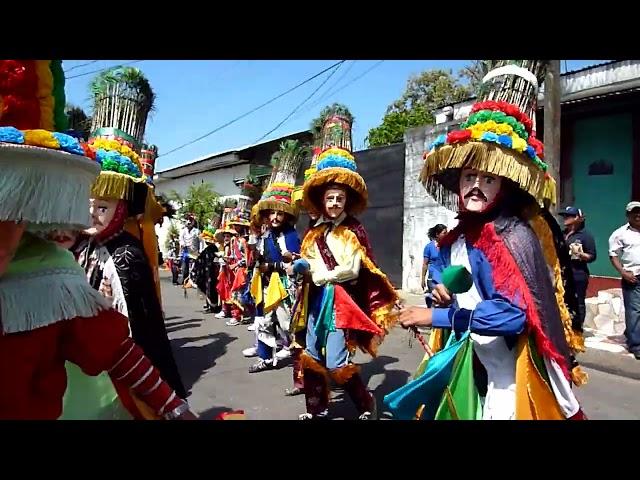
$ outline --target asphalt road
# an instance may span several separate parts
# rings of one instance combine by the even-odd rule
[[[221,320],[202,312],[203,302],[195,290],[189,289],[186,299],[181,288],[172,285],[166,272],[161,271],[163,299],[168,331],[186,387],[191,390],[190,403],[195,412],[205,418],[212,418],[221,412],[243,408],[248,419],[292,420],[305,411],[303,396],[286,397],[283,389],[292,387],[292,370],[289,363],[281,363],[278,369],[252,374],[248,373],[248,368],[255,361],[242,356],[242,350],[252,345],[254,333],[247,331],[246,326],[229,327]],[[356,363],[362,361],[362,377],[377,397],[380,410],[383,396],[405,384],[422,358],[422,349],[415,339],[410,342],[408,332],[398,328],[389,335],[380,349],[378,358],[372,360],[359,352],[355,358]],[[640,419],[640,381],[638,380],[587,368],[591,382],[577,390],[577,395],[590,419]],[[356,412],[349,399],[344,397],[342,391],[334,391],[329,414],[334,418],[356,418]]]

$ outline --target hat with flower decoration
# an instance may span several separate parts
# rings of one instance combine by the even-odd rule
[[[338,104],[334,104],[324,109],[316,123],[322,122],[322,127],[313,128],[320,140],[316,142],[316,147],[320,148],[320,152],[316,151],[317,155],[315,163],[305,173],[305,181],[303,187],[303,204],[306,210],[319,212],[323,211],[320,191],[329,184],[337,184],[347,187],[351,193],[346,209],[352,214],[356,214],[365,210],[368,202],[368,193],[366,183],[357,170],[357,165],[351,150],[353,116],[345,106]]]
[[[0,221],[27,221],[29,230],[81,229],[90,224],[87,206],[91,184],[100,168],[92,158],[88,148],[72,136],[61,132],[67,130],[68,123],[65,111],[64,73],[61,60],[0,60]]]
[[[496,68],[490,71],[484,78],[479,102],[473,105],[469,118],[462,124],[460,129],[438,137],[425,155],[425,161],[420,178],[431,195],[442,204],[454,210],[458,207],[458,181],[461,168],[473,168],[511,180],[540,204],[556,201],[555,182],[547,172],[548,168],[544,161],[543,144],[535,136],[535,115],[539,82],[541,82],[545,72],[543,60],[499,61]]]
[[[269,183],[255,207],[258,212],[263,212],[269,210],[284,212],[296,218],[298,214],[298,210],[292,197],[295,186],[296,179],[305,158],[308,152],[308,148],[295,140],[287,140],[281,144],[280,150],[273,155],[271,161],[273,168]]]

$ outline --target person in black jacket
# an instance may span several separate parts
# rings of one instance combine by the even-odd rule
[[[573,322],[573,329],[582,332],[586,312],[585,301],[590,275],[588,264],[596,260],[597,255],[594,238],[585,228],[585,217],[581,209],[572,206],[568,206],[558,214],[564,218],[565,231],[564,232],[566,244],[568,245],[569,253],[571,260],[571,265],[578,304],[578,310]]]

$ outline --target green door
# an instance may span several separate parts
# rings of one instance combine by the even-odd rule
[[[619,276],[608,259],[608,238],[613,231],[626,222],[624,214],[624,206],[630,201],[632,170],[632,127],[631,114],[616,114],[618,115],[601,116],[576,121],[574,129],[574,146],[571,159],[574,194],[575,198],[574,205],[582,209],[586,217],[586,227],[596,239],[597,260],[589,266],[591,274],[601,276]]]

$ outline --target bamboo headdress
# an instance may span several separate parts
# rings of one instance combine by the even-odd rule
[[[292,198],[296,180],[305,157],[308,151],[307,147],[302,145],[297,140],[287,140],[281,144],[280,150],[273,155],[271,160],[273,167],[272,174],[269,183],[256,207],[257,212],[263,212],[268,210],[272,210],[284,212],[294,217],[298,216],[298,210]]]
[[[321,140],[320,145],[322,150],[317,157],[316,164],[305,172],[305,182],[303,188],[303,205],[309,211],[323,212],[318,192],[323,187],[330,184],[338,184],[348,187],[354,194],[347,205],[349,212],[356,214],[366,209],[368,198],[368,193],[365,181],[357,171],[357,165],[351,151],[352,146],[351,133],[353,117],[346,107],[338,104],[326,108],[321,117],[323,121],[320,136]]]
[[[27,221],[29,230],[84,229],[90,224],[88,205],[90,186],[100,170],[88,148],[74,137],[59,132],[67,129],[67,118],[64,111],[65,105],[64,75],[61,60],[0,60],[0,221]]]
[[[460,129],[438,137],[425,155],[425,161],[420,178],[431,195],[448,208],[456,210],[458,203],[458,181],[461,168],[473,168],[510,179],[540,203],[556,201],[555,182],[547,172],[542,143],[536,139],[534,126],[538,86],[544,74],[544,60],[524,60],[517,65],[505,63],[485,75],[480,101],[473,106],[470,117],[462,124]]]

